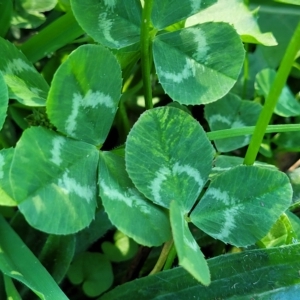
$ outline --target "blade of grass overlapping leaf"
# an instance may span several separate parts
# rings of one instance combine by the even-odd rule
[[[0,218],[0,227],[1,231],[0,240],[0,268],[3,273],[21,282],[27,286],[42,299],[49,300],[58,299],[66,300],[68,299],[60,289],[54,280],[46,270],[18,236],[7,223],[1,215]]]
[[[118,287],[104,295],[100,300],[121,299],[129,299],[133,300],[148,299],[184,299],[240,299],[244,300],[255,299],[271,300],[280,299],[298,299],[300,288],[300,279],[299,275],[300,263],[299,258],[300,244],[296,244],[285,247],[246,251],[241,253],[223,255],[207,260],[211,275],[212,283],[207,287],[202,285],[191,276],[181,267],[162,272],[157,274],[133,281]]]
[[[262,106],[258,103],[252,101],[248,101],[240,99],[237,95],[229,93],[225,96],[217,101],[213,103],[209,104],[205,106],[205,117],[209,124],[211,130],[213,131],[232,128],[237,128],[251,126],[255,125],[260,113]],[[246,145],[250,142],[250,136],[249,135],[245,136],[237,137],[235,138],[231,137],[227,139],[217,140],[215,142],[216,147],[219,152],[228,152],[242,147]]]

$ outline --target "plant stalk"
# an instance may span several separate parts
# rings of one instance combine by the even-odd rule
[[[211,140],[216,140],[220,139],[229,138],[240,136],[248,135],[253,133],[255,129],[255,126],[246,126],[248,127],[235,128],[220,130],[209,132],[207,132],[207,137]],[[285,124],[281,125],[268,125],[265,131],[265,133],[270,133],[287,132],[300,131],[300,124]]]
[[[151,275],[152,275],[157,273],[161,271],[167,259],[171,249],[172,249],[173,243],[173,239],[171,239],[171,240],[165,243],[163,247],[160,255],[154,267],[150,273],[148,274]]]
[[[142,15],[141,34],[140,38],[141,50],[141,62],[143,82],[144,89],[145,105],[146,109],[150,109],[153,108],[152,97],[151,74],[151,54],[150,50],[151,46],[150,30],[150,20],[152,8],[153,0],[144,0],[144,6]]]
[[[264,135],[271,118],[279,97],[288,77],[295,59],[297,53],[300,47],[300,21],[293,35],[282,60],[278,70],[274,81],[272,85],[269,93],[266,99],[265,104],[260,115],[257,123],[244,160],[244,165],[252,165],[254,162],[258,153]]]

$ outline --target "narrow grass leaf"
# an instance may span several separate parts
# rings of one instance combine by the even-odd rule
[[[212,282],[208,287],[201,285],[181,267],[161,272],[157,274],[132,281],[116,288],[104,295],[100,300],[123,299],[139,300],[144,299],[239,299],[243,300],[256,299],[272,300],[279,299],[298,299],[300,291],[300,279],[299,275],[300,263],[299,257],[300,249],[300,244],[296,244],[285,247],[244,251],[240,253],[223,255],[207,260],[211,275]]]
[[[60,300],[66,300],[68,299],[51,276],[20,238],[9,225],[1,215],[0,218],[0,228],[1,232],[0,239],[0,269],[4,274],[17,280],[23,283],[42,299],[47,300],[51,300],[55,299]]]
[[[212,162],[214,154],[214,150],[203,129],[195,119],[183,111],[179,109],[171,107],[164,107],[150,110],[142,114],[129,133],[126,144],[125,152],[126,168],[130,177],[137,188],[149,199],[161,206],[169,208],[170,202],[174,200],[181,204],[185,212],[189,211],[195,202],[207,180],[212,167]]]
[[[171,238],[171,233],[169,221],[167,213],[160,207],[154,204],[148,200],[137,190],[128,176],[126,171],[124,158],[115,154],[108,152],[102,152],[100,155],[99,170],[99,183],[100,195],[105,209],[111,221],[117,228],[140,244],[148,246],[158,246],[165,242]]]
[[[139,42],[140,38],[141,16],[141,2],[138,0],[107,0],[103,1],[93,0],[71,0],[72,8],[75,17],[82,28],[96,41],[110,48],[122,48]]]
[[[225,22],[231,24],[235,29],[245,43],[260,44],[267,46],[273,46],[277,45],[276,39],[271,32],[262,33],[260,29],[257,21],[258,9],[250,11],[246,4],[244,4],[243,0],[218,0],[215,4],[206,9],[201,11],[195,15],[187,19],[185,26],[187,27],[192,26],[196,24],[210,22]]]
[[[182,104],[207,104],[215,101],[227,94],[237,80],[243,64],[244,58],[244,49],[239,36],[231,26],[225,23],[205,23],[173,32],[157,35],[153,42],[153,55],[158,78],[166,93],[174,100]]]
[[[242,100],[236,95],[229,93],[221,99],[213,103],[209,104],[205,106],[205,117],[209,124],[211,131],[221,130],[226,129],[237,128],[249,126],[255,126],[262,108],[260,104],[250,101]],[[234,137],[224,139],[216,140],[215,143],[216,147],[219,152],[227,152],[235,150],[249,144],[250,140],[250,135],[244,135],[246,136]]]
[[[200,282],[206,286],[210,284],[210,274],[208,266],[203,254],[200,250],[199,245],[197,244],[188,227],[188,224],[185,219],[183,211],[178,203],[172,200],[170,207],[170,217],[173,236],[174,242],[178,256],[179,264],[187,270],[191,274]]]
[[[98,151],[94,146],[81,142],[72,140],[40,127],[32,127],[24,132],[16,147],[14,156],[10,171],[10,177],[14,199],[18,204],[19,209],[31,226],[45,232],[55,234],[69,234],[74,233],[88,226],[94,217],[96,205],[96,172],[98,160]]]
[[[0,38],[0,70],[8,87],[9,95],[9,99],[14,99],[23,104],[29,106],[45,106],[49,86],[43,77],[37,71],[32,64],[15,46],[8,41]]]
[[[198,227],[209,235],[224,242],[237,246],[246,246],[251,245],[265,236],[282,213],[288,208],[291,203],[292,197],[292,189],[288,178],[285,174],[278,171],[256,166],[238,166],[217,176],[211,183],[199,203],[191,214],[191,221]]]
[[[52,83],[47,101],[47,111],[50,121],[57,127],[59,131],[70,137],[93,144],[98,145],[102,144],[106,138],[110,129],[117,109],[121,91],[121,70],[118,62],[111,52],[102,46],[98,45],[83,45],[76,49],[64,62],[59,68],[55,74]]]
[[[165,1],[158,0],[154,0],[153,3],[152,14],[151,19],[153,24],[156,29],[162,29],[168,26],[178,22],[208,7],[217,2],[217,0],[206,0],[208,1],[190,0],[183,1],[179,0],[163,0]]]

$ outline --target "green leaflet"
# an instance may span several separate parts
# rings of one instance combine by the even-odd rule
[[[174,242],[178,256],[179,260],[179,264],[182,266],[200,282],[206,286],[210,284],[210,274],[207,263],[202,252],[201,252],[197,243],[193,237],[188,227],[188,224],[185,219],[182,210],[180,206],[176,201],[172,201],[170,205],[170,217],[171,223]]]
[[[14,45],[0,37],[0,70],[8,87],[9,94],[9,98],[14,99],[27,106],[44,106],[49,88],[44,78],[39,74],[31,63]]]
[[[214,150],[205,133],[199,123],[188,114],[179,109],[171,107],[163,107],[149,110],[142,114],[131,130],[127,138],[125,152],[126,168],[129,175],[136,187],[149,199],[161,206],[169,208],[170,202],[174,200],[181,204],[184,213],[190,211],[207,180],[212,167],[212,162],[214,154]]]
[[[50,275],[38,260],[18,236],[7,223],[4,218],[0,215],[0,228],[1,232],[0,239],[0,268],[3,273],[25,284],[42,299],[47,300],[66,300],[68,299],[63,293]]]
[[[59,234],[68,234],[76,232],[89,225],[94,216],[96,204],[96,172],[98,160],[98,151],[94,146],[81,142],[72,140],[40,127],[31,127],[24,132],[16,147],[10,171],[10,179],[13,192],[13,198],[19,205],[20,210],[32,227],[48,233]]]
[[[255,166],[238,166],[222,173],[213,180],[199,203],[190,215],[191,221],[198,227],[209,235],[224,242],[237,246],[246,246],[251,245],[265,236],[279,217],[290,205],[292,198],[292,189],[287,176],[279,171],[269,169]]]
[[[3,76],[0,70],[0,129],[2,129],[6,116],[7,109],[8,105],[8,99],[9,101],[7,85],[6,84]]]
[[[139,0],[115,0],[111,1],[103,0],[100,1],[96,0],[71,0],[72,8],[75,17],[82,28],[96,41],[110,48],[122,48],[136,43],[140,41],[141,8],[141,4]]]
[[[261,33],[257,20],[257,14],[258,8],[251,12],[243,0],[218,0],[217,3],[204,10],[193,16],[187,19],[185,26],[188,27],[196,24],[210,22],[225,22],[231,24],[235,28],[237,32],[245,43],[249,43],[262,44],[266,46],[272,46],[277,45],[276,40],[271,32]]]
[[[102,144],[106,138],[112,124],[118,105],[120,97],[121,85],[121,70],[119,64],[116,59],[109,50],[100,45],[82,45],[74,51],[70,55],[58,69],[54,76],[47,101],[47,111],[50,121],[63,133],[70,137],[93,144],[98,145]]]
[[[285,247],[246,251],[241,253],[222,255],[208,260],[208,265],[211,272],[212,283],[207,287],[200,284],[182,268],[176,268],[130,282],[118,287],[104,295],[100,300],[125,299],[137,300],[152,299],[238,299],[242,300],[257,299],[271,300],[286,299],[298,299],[300,290],[300,279],[299,275],[300,263],[299,258],[300,244],[296,244]]]
[[[9,173],[14,153],[14,149],[12,148],[8,148],[10,149],[2,149],[0,152],[0,205],[7,206],[17,206],[17,204],[13,198],[13,192],[10,184],[9,177]]]
[[[151,19],[153,24],[156,29],[162,29],[168,26],[178,22],[204,9],[217,2],[217,0],[208,0],[204,1],[194,0],[187,0],[183,1],[179,0],[154,0],[153,5]]]
[[[229,93],[221,99],[213,103],[209,104],[205,106],[205,117],[209,124],[211,131],[226,129],[236,128],[248,126],[254,126],[257,121],[262,108],[260,104],[250,101],[242,100],[236,95]],[[249,144],[250,140],[250,135],[247,135],[239,137],[233,137],[225,139],[216,140],[215,143],[216,147],[219,152],[228,152],[242,147]]]
[[[71,266],[68,273],[68,278],[73,284],[77,285],[82,283],[82,288],[86,295],[90,297],[94,297],[99,295],[108,289],[112,285],[113,281],[113,273],[111,263],[105,255],[98,253],[84,252],[76,257]]]
[[[300,115],[300,103],[297,101],[287,85],[285,85],[279,97],[276,107],[274,111],[277,115],[285,117],[298,116]],[[262,96],[266,98],[270,91],[272,85],[275,79],[276,71],[272,69],[264,69],[256,75],[255,88],[257,93]]]
[[[136,189],[126,173],[124,158],[109,152],[100,152],[99,173],[99,179],[100,195],[107,213],[112,223],[120,230],[140,244],[148,246],[158,246],[170,239],[171,235],[170,226],[168,216],[165,211],[148,200]]]
[[[240,72],[244,59],[244,49],[240,39],[236,32],[230,25],[223,23],[205,23],[173,32],[163,34],[156,36],[153,42],[153,55],[157,73],[159,80],[165,91],[174,100],[182,104],[204,104],[213,102],[224,96],[232,87],[236,81]]]

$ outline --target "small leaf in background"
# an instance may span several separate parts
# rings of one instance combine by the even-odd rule
[[[7,85],[6,84],[3,76],[0,70],[0,130],[2,129],[6,116],[8,105],[8,99],[9,101]]]
[[[24,132],[16,147],[13,161],[11,166],[10,175],[11,184],[13,191],[13,198],[19,205],[19,209],[31,226],[45,232],[55,234],[69,234],[74,233],[88,226],[94,217],[96,205],[96,172],[98,160],[98,151],[94,146],[81,142],[72,140],[40,127],[31,127]]]
[[[57,0],[45,0],[41,1],[21,0],[14,0],[14,10],[11,24],[19,28],[24,28],[29,29],[37,27],[46,21],[46,16],[42,13],[49,11],[53,9],[57,3]]]
[[[248,300],[250,299],[261,300],[283,300],[288,299],[295,300],[299,298],[300,286],[300,278],[299,274],[300,266],[299,254],[300,250],[300,244],[282,247],[259,250],[244,251],[240,253],[221,255],[217,257],[207,260],[211,275],[212,282],[208,287],[200,284],[181,267],[176,268],[132,281],[116,288],[101,297],[99,300],[124,299],[136,300],[145,299],[232,299]]]
[[[283,89],[280,95],[276,106],[274,112],[278,115],[283,117],[300,116],[300,105],[299,101],[297,101],[287,85]],[[262,96],[267,97],[269,93],[276,76],[276,71],[272,69],[264,69],[256,75],[255,88],[258,95]]]
[[[178,22],[208,7],[217,2],[217,0],[197,1],[199,0],[188,0],[184,1],[178,0],[163,0],[165,1],[158,0],[154,0],[153,5],[151,18],[153,25],[156,29],[162,29],[168,26]]]
[[[54,76],[49,93],[47,101],[47,111],[50,121],[63,133],[70,137],[97,145],[102,144],[106,138],[111,127],[119,103],[121,88],[121,69],[116,59],[109,50],[99,45],[82,45],[74,51],[70,55],[58,69]]]
[[[114,235],[114,244],[106,241],[101,244],[101,248],[103,252],[110,261],[115,262],[120,262],[128,260],[134,257],[136,254],[138,250],[138,244],[131,239],[120,231],[116,231]]]
[[[71,282],[76,285],[82,284],[82,288],[85,294],[90,297],[94,297],[98,296],[105,291],[110,288],[113,282],[113,274],[112,267],[110,262],[105,255],[98,253],[84,252],[76,257],[71,266],[68,272],[68,277]]]
[[[213,103],[209,104],[205,106],[205,117],[209,124],[211,131],[226,129],[237,128],[248,126],[255,126],[262,108],[260,104],[253,102],[240,99],[237,95],[232,94],[228,94],[221,99]],[[250,140],[250,135],[245,135],[247,136],[234,137],[223,139],[219,139],[214,142],[218,151],[221,152],[228,152],[242,147],[249,144]]]
[[[14,149],[12,148],[8,148],[10,149],[1,149],[0,152],[0,205],[7,206],[17,206],[17,204],[13,198],[13,192],[10,184],[9,175],[10,168],[14,153]]]
[[[205,184],[212,167],[212,162],[215,151],[212,146],[200,124],[188,114],[179,109],[171,107],[164,107],[162,108],[156,108],[145,112],[134,125],[127,138],[125,152],[126,168],[130,177],[137,188],[149,199],[155,203],[164,207],[169,208],[170,202],[175,199],[184,208],[184,212],[188,212],[192,207]]]
[[[183,104],[206,104],[217,100],[227,94],[237,80],[243,64],[244,58],[244,48],[239,37],[233,28],[229,25],[225,23],[205,23],[173,32],[157,35],[153,42],[153,56],[159,81],[162,85],[165,91],[173,100]]]
[[[288,217],[285,213],[283,213],[273,226],[266,236],[264,238],[260,240],[258,245],[262,244],[265,248],[276,247],[297,243],[298,242],[297,237],[294,231],[291,223]]]
[[[141,14],[142,16],[141,4],[139,0],[118,0],[108,1],[88,0],[71,0],[72,9],[75,17],[81,27],[96,41],[110,48],[122,48],[136,43],[140,41]]]
[[[277,45],[276,40],[271,32],[261,33],[259,26],[257,22],[257,13],[258,9],[251,12],[243,0],[218,0],[217,3],[189,18],[187,20],[185,24],[186,27],[192,26],[196,24],[210,22],[225,22],[230,24],[234,27],[237,32],[241,37],[243,42],[247,43],[262,44],[266,46],[272,46]]]
[[[0,39],[0,70],[8,87],[9,94],[9,98],[14,99],[27,106],[45,106],[47,95],[49,88],[47,83],[43,77],[39,74],[32,64],[13,44],[1,38]]]
[[[160,207],[147,200],[135,187],[129,178],[125,169],[125,165],[124,158],[109,152],[101,152],[99,166],[99,178],[100,196],[102,200],[104,208],[108,215],[110,220],[117,228],[140,244],[148,246],[158,246],[171,238],[171,234],[169,221],[167,213]]]
[[[75,235],[49,235],[38,258],[39,260],[48,271],[57,283],[61,283],[67,273],[73,258],[75,249]]]
[[[299,152],[300,150],[300,132],[282,132],[284,133],[280,133],[276,134],[272,140],[278,147],[278,149],[276,149],[280,151]]]
[[[178,255],[179,263],[182,266],[200,282],[206,286],[210,284],[210,274],[208,266],[203,254],[191,233],[188,227],[188,223],[186,221],[184,217],[183,211],[180,206],[176,201],[172,201],[170,205],[170,217],[173,236],[174,242],[176,249]]]
[[[251,245],[265,236],[282,213],[288,208],[291,203],[292,197],[292,190],[288,178],[285,174],[275,170],[253,166],[238,166],[234,168],[222,173],[213,180],[198,204],[191,214],[191,221],[198,227],[209,235],[224,242],[240,247]]]
[[[68,299],[56,283],[52,277],[15,232],[2,216],[0,216],[0,229],[1,233],[0,238],[0,269],[4,274],[13,278],[23,283],[35,293],[39,296],[40,299],[49,300],[66,300]]]

